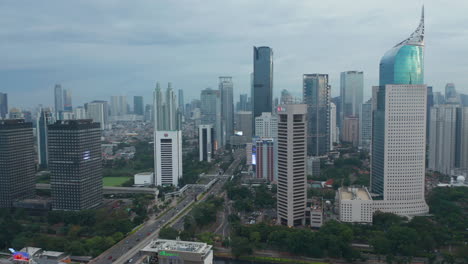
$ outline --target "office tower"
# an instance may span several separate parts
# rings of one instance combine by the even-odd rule
[[[62,112],[61,116],[61,120],[72,120],[76,119],[73,112],[69,112],[66,111]]]
[[[445,89],[445,103],[448,104],[458,104],[460,103],[460,99],[455,87],[455,84],[453,83],[447,83]]]
[[[468,107],[468,94],[459,94],[460,98],[460,101],[463,106]]]
[[[47,168],[48,160],[48,146],[47,148],[48,125],[53,124],[53,117],[51,112],[42,108],[37,119],[36,133],[37,135],[37,147],[39,166],[42,168]]]
[[[333,150],[334,146],[333,147],[333,143],[337,143],[337,126],[336,117],[337,115],[336,110],[336,106],[335,104],[331,102],[330,105],[330,113],[329,117],[330,127],[330,149]]]
[[[342,110],[341,111],[342,105],[341,100],[341,96],[337,96],[330,99],[330,102],[334,103],[336,107],[336,117],[338,135],[337,133],[338,140],[340,138],[339,133],[340,135],[339,130],[341,129],[342,125],[340,114]]]
[[[102,131],[108,128],[108,105],[106,101],[94,101],[92,102],[87,104],[87,114],[88,118],[93,120],[93,122],[99,123]]]
[[[221,113],[221,93],[217,90],[213,90],[209,88],[201,91],[200,101],[201,119],[201,124],[210,124],[214,125],[215,132],[216,148],[217,149],[222,146],[223,138],[222,130]]]
[[[55,115],[55,116],[57,120],[61,119],[60,114],[64,111],[63,92],[62,88],[60,84],[56,84],[54,89]]]
[[[277,128],[278,120],[277,116],[271,114],[271,113],[267,112],[266,113],[262,113],[261,116],[255,118],[255,126],[256,136],[260,138],[277,138]]]
[[[290,94],[288,90],[284,89],[281,91],[281,95],[280,104],[292,104],[293,102],[293,98],[291,94]]]
[[[277,199],[277,220],[279,224],[290,226],[305,225],[306,192],[306,181],[307,175],[306,166],[307,152],[306,148],[307,144],[307,105],[303,104],[292,104],[279,107],[278,112],[278,176]]]
[[[380,82],[376,97],[377,104],[373,116],[372,156],[371,173],[371,191],[376,197],[374,201],[374,209],[386,212],[409,216],[428,213],[428,207],[424,199],[425,178],[425,143],[427,86],[423,84],[424,80],[423,54],[424,50],[424,15],[422,15],[420,25],[410,37],[401,42],[385,53],[380,62]]]
[[[171,83],[169,83],[164,96],[159,84],[157,82],[153,97],[154,136],[154,147],[155,181],[157,186],[168,185],[178,186],[179,179],[182,177],[182,142],[181,123],[179,112],[177,106],[177,100],[172,87]]]
[[[457,133],[456,138],[457,142],[456,147],[455,163],[455,167],[458,168],[463,169],[468,171],[468,113],[468,107],[459,107],[457,110]]]
[[[0,91],[0,119],[5,119],[8,113],[8,101],[7,94],[5,93],[1,93]]]
[[[434,101],[433,88],[432,86],[428,86],[427,89],[427,94],[426,113],[426,144],[429,144],[430,134],[430,127],[431,113],[431,109],[434,105]]]
[[[211,162],[214,151],[215,144],[214,135],[215,137],[213,125],[200,125],[199,128],[199,161],[204,161]]]
[[[345,117],[353,116],[354,117],[359,117],[359,113],[361,105],[363,102],[363,71],[347,71],[341,73],[340,84],[340,96],[342,105],[340,114],[341,122],[343,121]]]
[[[222,134],[223,142],[221,142],[223,146],[227,143],[229,143],[230,138],[234,133],[234,115],[233,92],[233,86],[232,77],[219,77],[219,90],[221,94],[221,118]]]
[[[433,92],[434,104],[435,105],[441,104],[445,104],[445,99],[444,94],[443,96],[441,92]]]
[[[259,116],[264,112],[272,112],[273,90],[273,52],[271,48],[267,47],[253,47],[253,72],[251,97],[252,103],[252,111],[253,115],[252,122]],[[252,123],[253,131],[252,131],[255,136],[255,128],[253,123]]]
[[[122,116],[127,114],[127,105],[126,96],[111,96],[110,106],[111,116]]]
[[[78,120],[80,119],[84,119],[88,118],[87,116],[86,109],[84,107],[80,106],[73,109],[74,118]]]
[[[48,138],[49,168],[51,172],[51,180],[52,206],[54,210],[81,210],[94,208],[98,206],[102,203],[103,186],[102,181],[102,173],[101,134],[100,125],[89,120],[66,120],[58,121],[54,124],[48,126]]]
[[[372,136],[372,99],[369,99],[366,103],[362,104],[359,122],[359,146],[365,149],[369,150],[370,148]]]
[[[137,115],[144,115],[144,109],[143,96],[134,96],[133,99],[134,99],[133,102],[134,114]]]
[[[272,138],[262,138],[255,141],[255,150],[253,154],[252,161],[253,165],[255,165],[255,177],[261,179],[265,179],[269,182],[274,181],[275,177],[275,146],[274,148],[275,140]]]
[[[246,94],[240,94],[239,102],[239,106],[237,107],[237,111],[250,111],[250,109],[248,107],[248,95]]]
[[[307,171],[308,175],[314,176],[316,177],[320,176],[320,159],[316,157],[308,157],[307,162]]]
[[[454,168],[459,168],[464,169],[468,168],[468,108],[452,104],[434,106],[431,110],[430,134],[429,147],[429,163],[428,168],[449,175]]]
[[[330,149],[330,126],[329,122],[330,100],[330,91],[331,87],[328,83],[328,74],[303,74],[303,96],[304,102],[308,107],[308,111],[307,115],[308,121],[308,146],[307,150],[309,156],[320,156],[325,155]]]
[[[357,147],[359,142],[359,118],[349,116],[351,117],[345,117],[343,121],[342,136],[342,140],[345,142],[351,143],[354,145],[353,146]]]
[[[173,131],[155,131],[155,175],[156,179],[155,181],[157,186],[162,186],[169,185],[178,186],[179,181],[182,176],[182,134],[180,130],[175,130]]]
[[[24,120],[5,120],[0,120],[0,207],[11,207],[14,201],[33,197],[35,189],[35,165],[34,140],[32,124],[24,122]]]
[[[246,142],[251,142],[252,136],[252,112],[250,111],[241,111],[236,113],[236,131],[239,132],[243,132],[241,133],[245,138]]]
[[[64,89],[62,90],[63,94],[63,111],[71,112],[73,110],[72,105],[72,94],[71,90],[67,89]]]
[[[153,113],[153,106],[149,104],[148,103],[145,107],[145,109],[144,118],[145,122],[153,122],[153,117],[152,119]]]
[[[430,133],[431,137],[429,141],[429,159],[428,168],[432,170],[447,174],[455,167],[455,151],[457,143],[456,137],[457,135],[457,108],[460,108],[456,105],[439,105],[432,108],[431,111]]]
[[[180,112],[185,116],[185,110],[184,95],[184,91],[182,89],[178,89],[178,107]]]

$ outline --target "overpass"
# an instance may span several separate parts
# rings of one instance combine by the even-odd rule
[[[148,194],[157,195],[158,193],[158,189],[156,188],[136,187],[116,187],[104,186],[103,189],[103,194]],[[51,189],[50,184],[36,184],[36,189],[41,190],[49,190]]]

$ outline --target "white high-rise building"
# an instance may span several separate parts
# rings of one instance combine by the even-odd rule
[[[182,134],[180,130],[178,131],[155,131],[155,181],[157,186],[168,185],[178,186],[179,180],[182,176]]]
[[[337,143],[337,130],[336,111],[336,105],[332,102],[330,102],[330,149],[332,150],[334,149],[333,144],[333,143]]]
[[[374,131],[380,132],[373,139],[372,172],[371,182],[372,192],[383,195],[383,199],[374,201],[374,209],[386,212],[390,212],[402,215],[416,215],[428,213],[428,208],[424,197],[425,183],[425,142],[427,85],[385,85],[385,97],[385,111],[381,117],[385,123],[384,128],[379,121]]]
[[[127,105],[126,96],[111,96],[111,102],[110,100],[111,110],[111,115],[114,116],[122,116],[127,114]]]
[[[86,111],[85,108],[80,106],[81,107],[77,107],[73,109],[74,118],[78,120],[82,119],[86,119],[87,117]]]
[[[108,105],[106,101],[94,101],[92,102],[87,104],[87,117],[93,120],[93,122],[97,122],[100,123],[101,130],[104,130],[108,128]]]
[[[278,117],[269,112],[264,112],[259,116],[255,118],[255,126],[256,136],[260,138],[272,138],[276,139],[277,138],[278,128]]]
[[[215,145],[214,136],[214,130],[213,125],[200,125],[199,128],[199,161],[204,161],[211,162],[212,157],[214,152],[214,143]]]
[[[278,177],[277,200],[277,220],[279,224],[290,226],[305,225],[306,192],[307,188],[306,182],[307,172],[306,164],[307,158],[307,139],[306,135],[307,131],[307,105],[303,104],[291,104],[278,107]]]

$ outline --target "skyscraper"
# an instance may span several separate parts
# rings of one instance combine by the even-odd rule
[[[336,110],[336,106],[332,101],[330,104],[330,113],[329,117],[330,127],[330,147],[331,151],[334,147],[333,148],[333,143],[337,143],[338,142],[337,137],[338,137],[337,132],[337,124],[336,117],[337,115]]]
[[[230,141],[230,137],[234,134],[234,115],[233,92],[233,86],[232,77],[219,77],[219,90],[221,94],[221,108],[222,134],[223,142],[220,142],[223,146]]]
[[[51,174],[52,205],[54,210],[80,210],[94,208],[98,206],[102,203],[102,189],[103,191],[102,176],[101,134],[100,125],[89,120],[66,120],[64,121],[58,121],[54,124],[48,126],[48,135],[49,167]]]
[[[438,105],[431,108],[430,132],[429,149],[429,162],[428,168],[445,174],[450,174],[452,170],[456,168],[463,169],[468,169],[468,107],[463,107],[459,105],[451,104],[445,105]]]
[[[330,126],[329,122],[330,108],[330,91],[331,87],[328,83],[328,74],[303,74],[303,95],[304,103],[307,104],[308,110],[307,116],[308,120],[308,146],[307,151],[309,156],[321,156],[326,154],[330,149]]]
[[[0,207],[11,207],[15,200],[30,198],[34,196],[35,186],[35,173],[34,140],[32,124],[24,122],[24,120],[0,120]]]
[[[5,119],[7,114],[8,114],[8,101],[7,94],[5,93],[1,93],[0,91],[0,119]]]
[[[37,135],[37,147],[39,166],[43,168],[47,168],[48,158],[48,154],[47,139],[48,131],[47,126],[53,123],[53,119],[52,114],[50,111],[43,109],[42,108],[37,119],[36,133]]]
[[[292,104],[293,102],[293,98],[291,94],[290,94],[288,90],[284,89],[281,91],[281,95],[280,104]]]
[[[237,107],[237,111],[250,111],[250,109],[248,107],[248,95],[246,94],[240,94],[239,102],[239,106]]]
[[[273,181],[275,177],[275,149],[274,145],[276,144],[274,138],[262,138],[255,141],[255,154],[253,158],[252,157],[252,162],[255,166],[255,177],[261,179],[265,179],[269,182]]]
[[[200,125],[199,128],[199,161],[204,161],[211,162],[212,156],[214,152],[215,143],[214,136],[215,136],[214,131],[213,125]]]
[[[64,89],[62,90],[63,94],[63,110],[69,112],[71,112],[73,110],[72,103],[72,94],[71,90],[67,89]]]
[[[101,130],[104,130],[108,128],[108,116],[109,114],[108,105],[106,101],[94,101],[92,102],[87,104],[87,116],[95,122],[99,123],[100,125]]]
[[[133,100],[134,114],[137,115],[144,115],[144,109],[143,96],[134,96]]]
[[[221,101],[221,95],[219,90],[213,90],[208,88],[201,91],[200,101],[201,101],[200,108],[201,106],[201,124],[213,124],[215,131],[216,149],[222,146],[223,139],[222,126],[222,119],[221,108],[222,110]]]
[[[80,106],[79,106],[73,109],[74,120],[75,119],[86,119],[87,117],[86,109],[84,107]]]
[[[111,96],[110,106],[111,108],[111,116],[122,116],[127,114],[127,103],[126,96]]]
[[[254,122],[255,117],[259,116],[264,112],[272,112],[273,90],[273,52],[271,48],[267,47],[253,47],[253,68],[252,89],[251,93],[252,107],[252,111],[253,115],[252,122]],[[254,124],[252,124],[253,130],[253,135],[255,135]]]
[[[345,142],[352,143],[354,147],[358,145],[359,137],[359,119],[356,117],[349,116],[351,117],[345,117],[343,121],[342,136],[342,140]]]
[[[180,112],[184,115],[185,115],[185,110],[184,95],[184,91],[182,89],[178,89],[178,107]]]
[[[340,92],[341,102],[342,106],[340,116],[342,122],[345,117],[349,117],[351,116],[355,117],[359,117],[359,113],[361,105],[363,102],[363,71],[347,71],[341,73],[340,84]]]
[[[154,111],[153,115],[154,121],[154,168],[155,182],[158,186],[163,185],[169,185],[178,186],[179,180],[182,176],[182,139],[180,113],[177,107],[177,100],[171,83],[169,83],[164,97],[158,82],[153,95],[153,107]]]
[[[372,134],[372,99],[369,99],[366,103],[362,104],[359,122],[359,138],[359,145],[363,148],[369,150],[371,144]]]
[[[307,115],[307,105],[301,104],[291,105],[286,105],[280,106],[278,110],[278,178],[277,201],[277,220],[279,224],[290,226],[304,225],[305,221],[306,193],[306,179],[307,175],[306,166],[307,153],[306,149],[307,143]]]
[[[252,138],[252,112],[250,111],[240,111],[236,113],[236,131],[241,132],[246,141],[247,142],[251,142]]]
[[[180,178],[182,178],[182,134],[180,130],[175,130],[171,131],[155,131],[155,175],[156,179],[155,181],[157,186],[169,185],[178,186]]]
[[[64,110],[63,96],[63,92],[62,88],[60,84],[56,84],[54,89],[55,115],[56,119],[61,119],[60,115]]]
[[[383,56],[380,62],[380,85],[376,93],[376,109],[373,115],[372,157],[371,172],[371,191],[377,196],[374,202],[374,209],[386,212],[409,216],[428,213],[428,207],[424,199],[425,176],[425,143],[427,86],[423,84],[424,78],[423,52],[424,48],[424,15],[423,13],[420,24],[416,30],[410,37],[396,45]]]
[[[460,99],[455,87],[455,84],[453,83],[447,83],[445,89],[445,102],[448,104],[456,104],[460,103]]]
[[[277,116],[270,114],[272,113],[266,112],[268,113],[262,113],[262,115],[258,117],[256,117],[255,122],[255,124],[256,136],[260,138],[277,138],[278,128],[278,120]]]

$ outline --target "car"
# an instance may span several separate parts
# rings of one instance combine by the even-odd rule
[[[140,238],[137,238],[136,241],[140,241]]]
[[[110,256],[109,255],[108,260],[112,259],[112,256]]]
[[[128,263],[131,263],[133,261],[133,257],[132,259],[130,259],[129,258]]]

